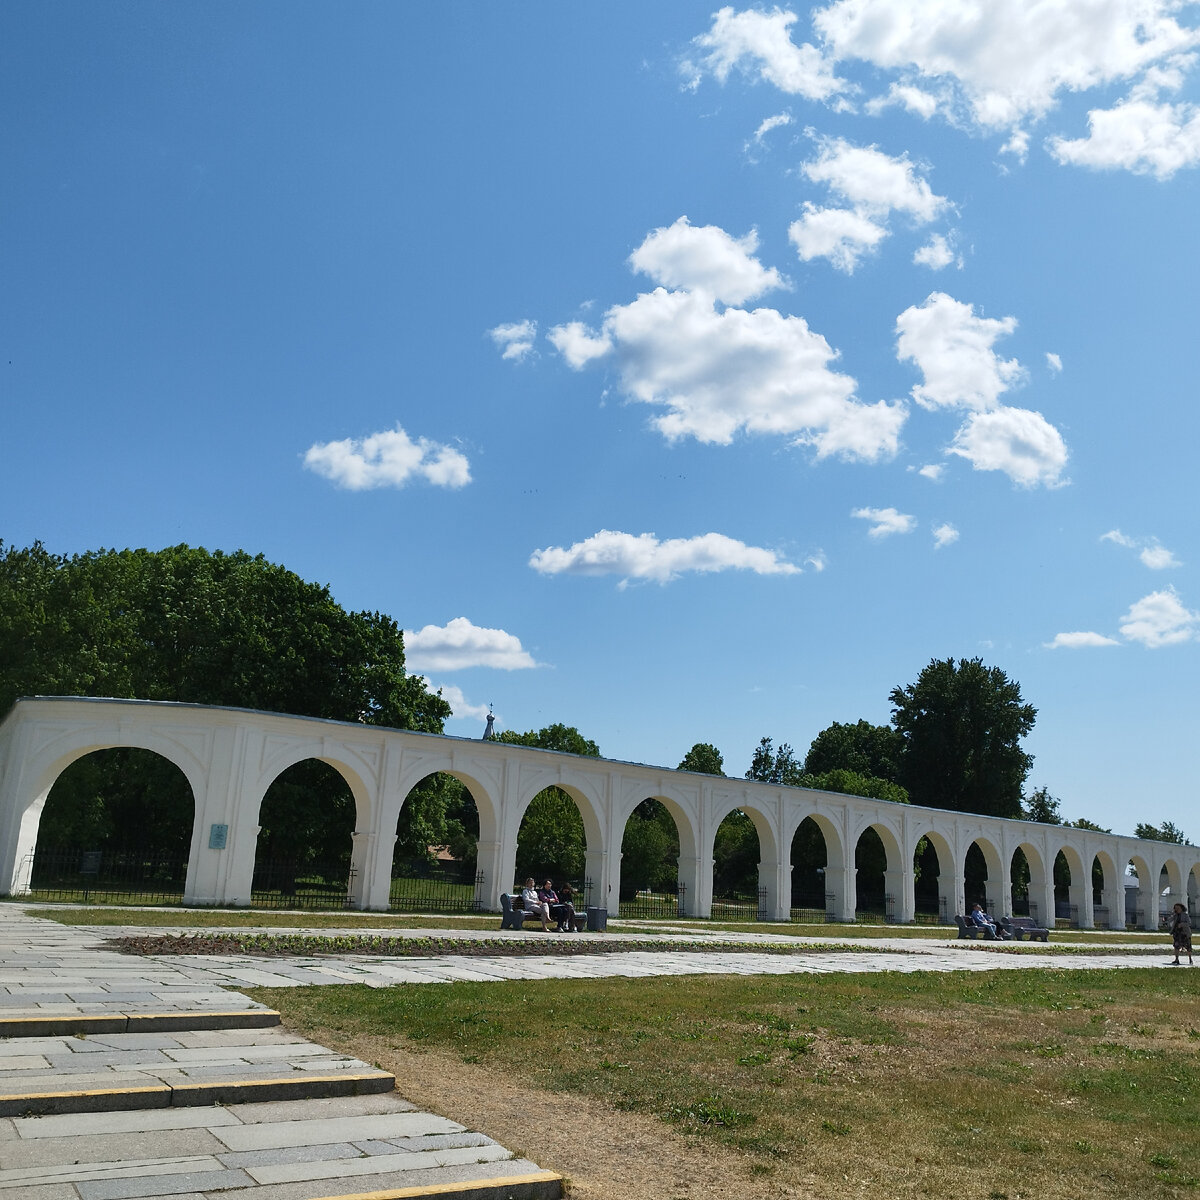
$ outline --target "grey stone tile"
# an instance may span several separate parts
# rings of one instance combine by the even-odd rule
[[[245,1168],[257,1166],[358,1157],[361,1152],[357,1147],[346,1142],[323,1145],[313,1145],[246,1151],[221,1153],[218,1157],[222,1165],[231,1168]]]
[[[326,1120],[345,1117],[416,1112],[415,1106],[392,1092],[371,1095],[241,1104],[230,1110],[240,1122],[248,1125],[305,1120]]]
[[[394,1112],[363,1116],[331,1117],[313,1120],[291,1120],[224,1128],[214,1131],[217,1138],[234,1151],[282,1148],[293,1146],[372,1139],[382,1139],[466,1132],[463,1126],[438,1116],[419,1112]]]
[[[81,1182],[75,1185],[80,1200],[132,1200],[137,1197],[148,1197],[210,1191],[220,1191],[247,1186],[252,1181],[244,1172],[233,1170],[218,1170],[177,1175]]]
[[[480,1147],[364,1157],[321,1163],[305,1163],[269,1165],[248,1168],[247,1173],[259,1184],[274,1184],[312,1180],[335,1179],[341,1181],[393,1172],[496,1161],[510,1157],[509,1152],[499,1145]]]
[[[40,1166],[61,1163],[104,1162],[145,1159],[156,1157],[211,1156],[226,1150],[206,1128],[188,1129],[115,1133],[14,1140],[6,1146],[0,1160],[6,1169]]]
[[[13,1119],[12,1123],[19,1137],[26,1139],[54,1138],[109,1134],[124,1134],[162,1130],[201,1128],[215,1129],[239,1124],[239,1119],[230,1109],[219,1107],[181,1108],[133,1111],[118,1111],[99,1113],[69,1114]]]

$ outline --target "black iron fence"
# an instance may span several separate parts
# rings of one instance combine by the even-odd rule
[[[308,864],[290,860],[262,860],[255,863],[251,892],[251,906],[262,908],[296,908],[316,910],[343,910],[352,907],[351,895],[354,872],[345,864]]]
[[[680,883],[673,892],[640,891],[633,897],[619,901],[619,913],[620,917],[656,919],[674,919],[686,916],[686,887]]]
[[[765,913],[766,889],[760,889],[755,897],[742,892],[724,896],[713,896],[711,908],[711,919],[717,921],[753,921],[761,919],[760,914]]]
[[[84,849],[69,847],[48,847],[39,849],[24,860],[21,876],[29,881],[29,894],[36,899],[86,903],[120,904],[125,903],[180,903],[183,897],[187,866],[187,855],[143,849]]]
[[[392,875],[389,897],[389,909],[396,912],[463,913],[480,911],[482,907],[480,898],[483,882],[483,873],[476,870],[473,863],[461,864],[440,864],[424,870],[415,869]]]

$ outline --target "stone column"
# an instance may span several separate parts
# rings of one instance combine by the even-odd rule
[[[790,885],[791,865],[788,860],[781,858],[772,860],[764,859],[760,860],[758,878],[760,891],[765,891],[765,895],[760,897],[759,918],[774,921],[786,921],[790,919],[791,911],[791,890]]]
[[[844,865],[840,868],[827,865],[825,872],[826,905],[827,919],[837,922],[854,922],[856,906],[856,879],[857,869],[852,865]]]
[[[701,869],[701,859],[697,856],[681,856],[678,861],[678,882],[683,891],[680,915],[697,916],[704,900],[703,875]],[[708,898],[711,903],[711,893]]]
[[[891,909],[888,914],[889,919],[898,924],[912,924],[915,919],[915,880],[911,869],[896,868],[885,870],[884,875],[885,892],[892,901]]]

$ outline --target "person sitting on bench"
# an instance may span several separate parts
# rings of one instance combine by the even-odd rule
[[[528,877],[521,892],[522,907],[524,911],[540,918],[543,931],[549,932],[550,909],[548,904],[541,900],[533,878]]]
[[[570,900],[570,885],[564,885],[564,894],[561,898],[555,891],[551,880],[547,879],[538,893],[539,899],[549,906],[550,917],[556,922],[557,933],[573,931],[576,914],[573,904]]]
[[[980,904],[975,903],[968,918],[971,923],[986,930],[990,929],[995,939],[1002,940],[1007,936],[1005,932],[998,928],[994,920],[983,909]]]

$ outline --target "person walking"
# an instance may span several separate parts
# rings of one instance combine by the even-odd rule
[[[1188,957],[1188,964],[1193,966],[1190,917],[1185,906],[1181,903],[1175,903],[1168,920],[1168,927],[1171,932],[1175,957],[1171,965],[1181,965],[1180,960],[1181,953],[1186,953]]]

